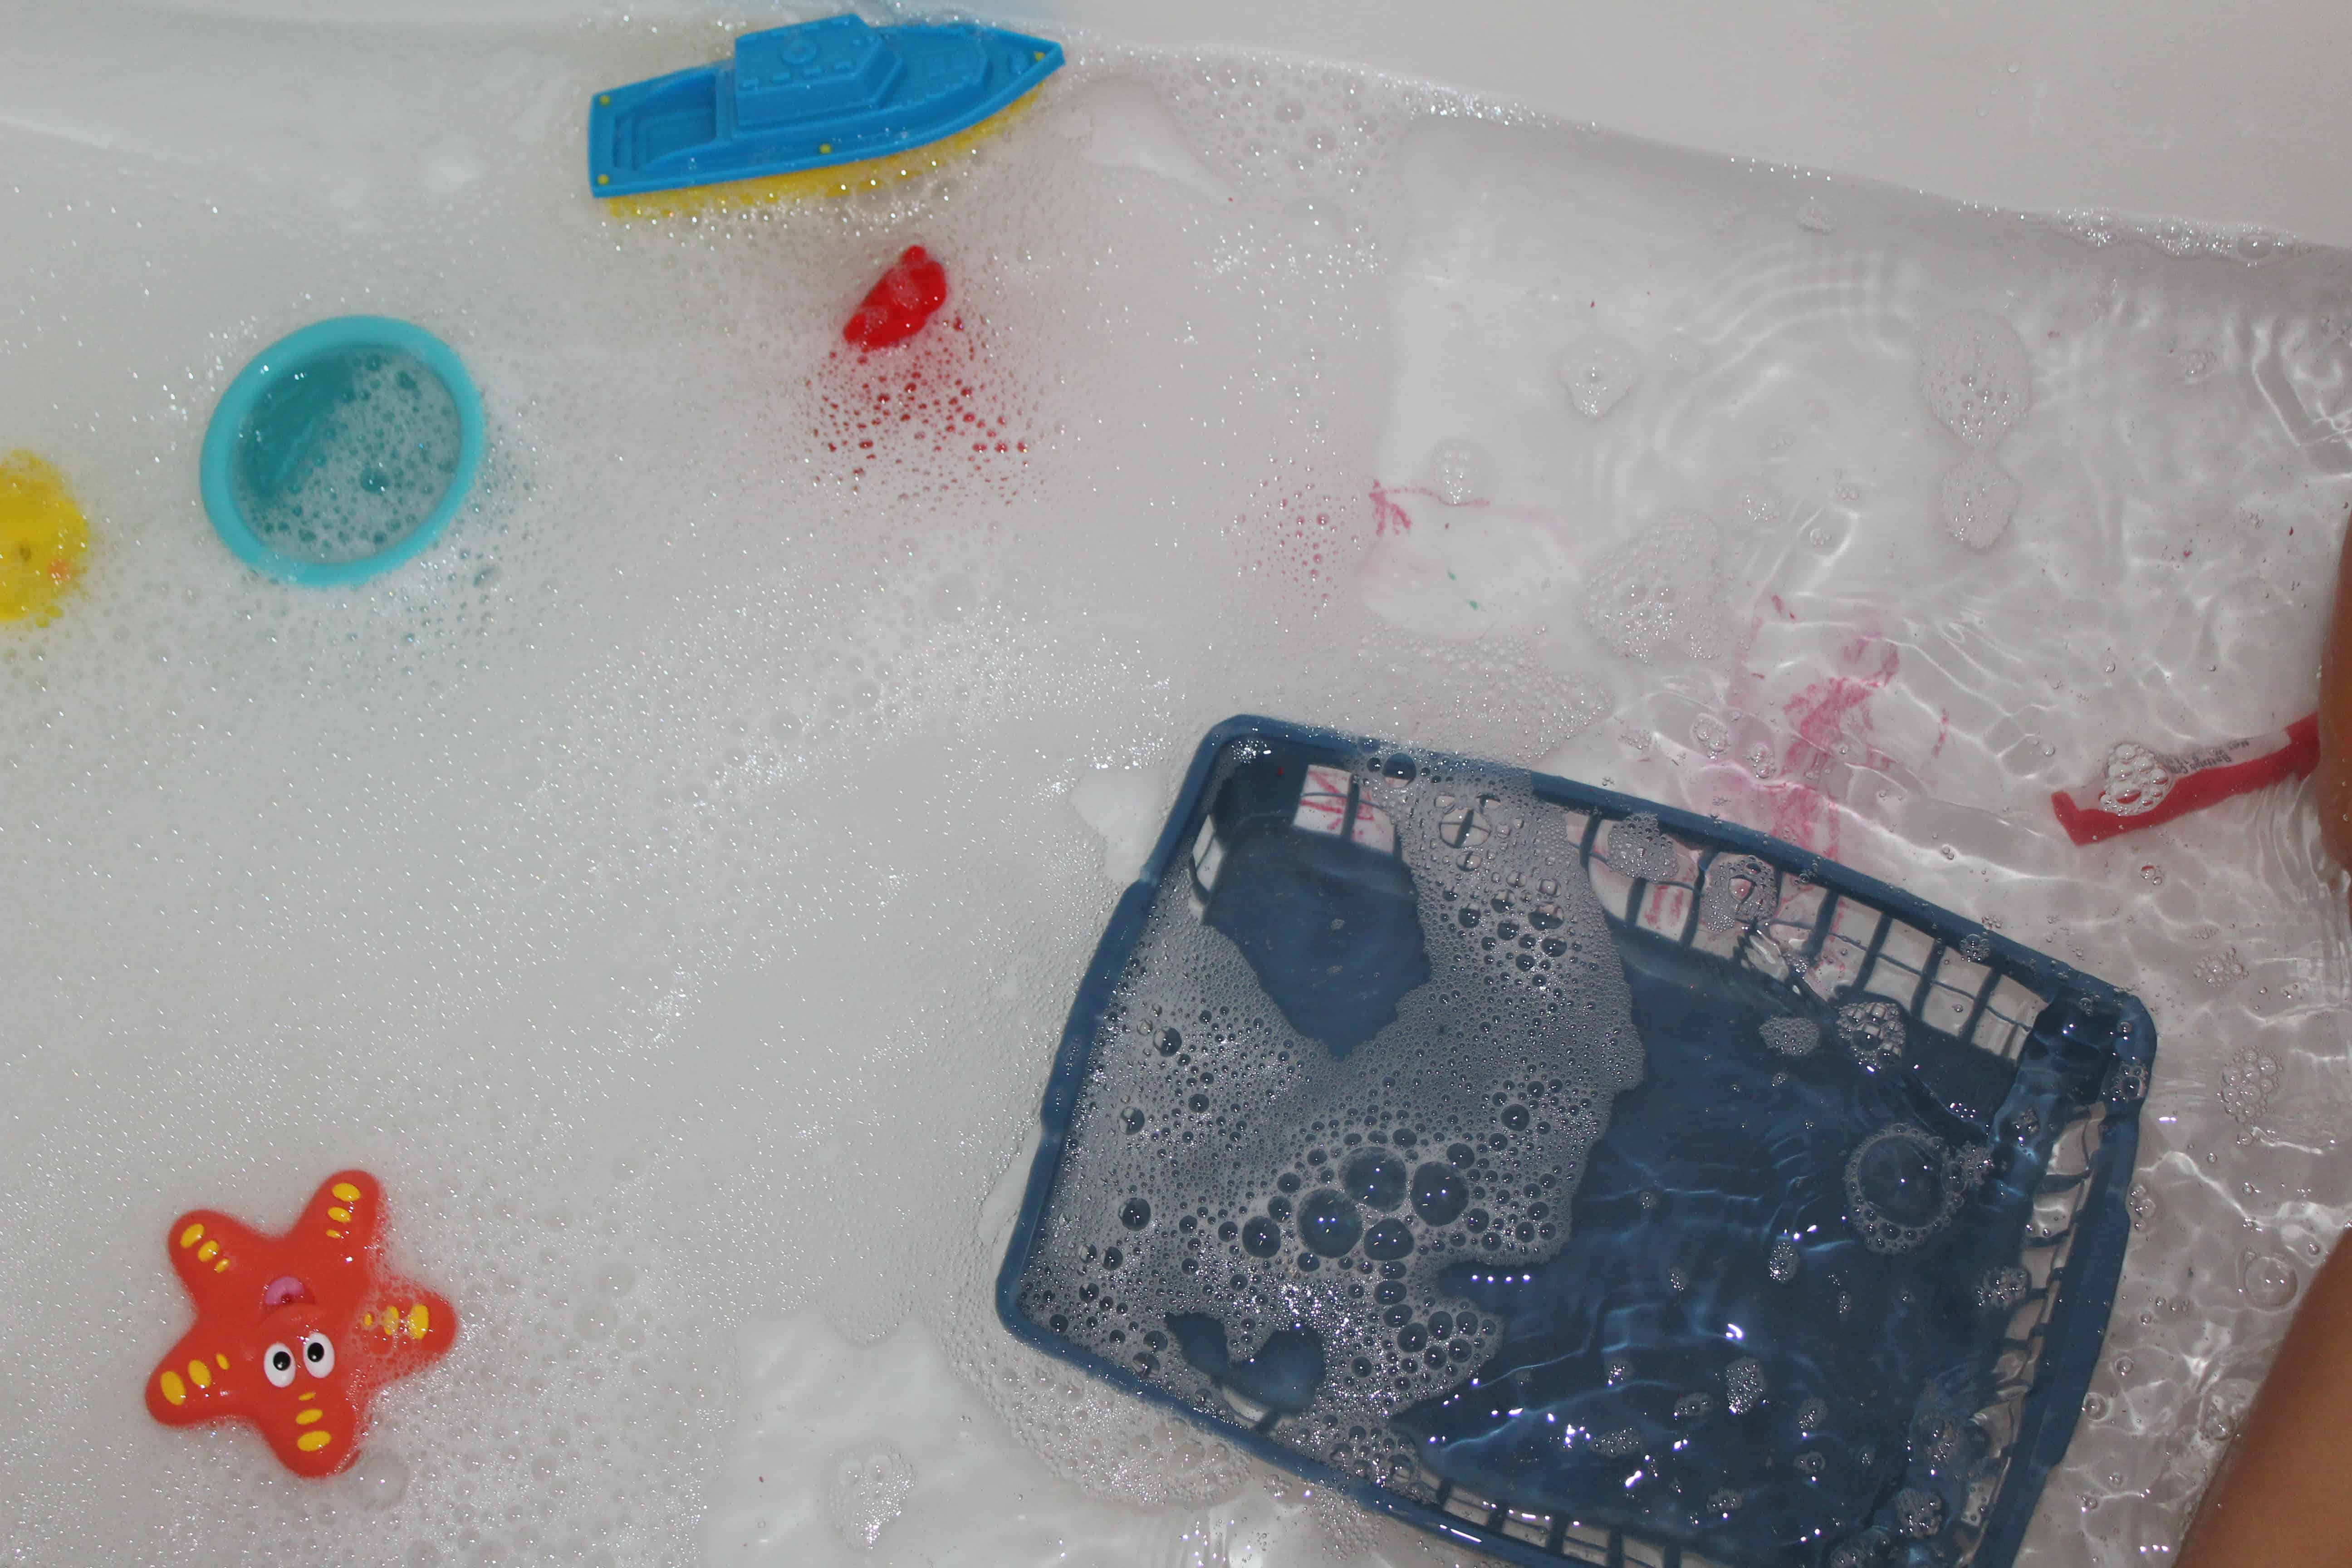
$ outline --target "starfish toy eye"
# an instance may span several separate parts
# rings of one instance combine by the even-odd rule
[[[263,1360],[264,1372],[268,1383],[277,1387],[283,1388],[290,1385],[295,1376],[296,1363],[293,1352],[283,1342],[273,1342],[265,1351]]]
[[[334,1353],[331,1342],[324,1334],[313,1333],[304,1338],[302,1357],[305,1369],[314,1377],[324,1377],[334,1368]]]

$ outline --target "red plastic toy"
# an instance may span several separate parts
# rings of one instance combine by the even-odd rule
[[[2232,741],[2179,754],[2160,753],[2131,743],[2117,744],[2109,754],[2105,776],[2076,790],[2054,792],[2051,803],[2063,828],[2077,845],[2090,845],[2126,832],[2158,825],[2229,797],[2311,772],[2318,759],[2318,714],[2301,719],[2274,734]]]
[[[871,352],[902,342],[919,331],[947,299],[948,285],[945,268],[920,246],[909,247],[877,283],[845,325],[843,336],[851,344]]]
[[[425,1367],[447,1352],[457,1334],[456,1314],[445,1298],[387,1274],[382,1256],[380,1184],[364,1172],[345,1170],[321,1184],[293,1229],[282,1237],[265,1236],[215,1210],[193,1210],[172,1224],[166,1250],[196,1310],[197,1321],[159,1364],[146,1384],[146,1405],[157,1421],[174,1426],[238,1417],[257,1425],[284,1466],[300,1475],[319,1478],[341,1470],[356,1458],[372,1397],[382,1385]]]

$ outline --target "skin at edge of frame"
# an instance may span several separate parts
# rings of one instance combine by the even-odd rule
[[[2338,1246],[2315,1279],[2239,1434],[2204,1496],[2181,1550],[2178,1568],[2337,1568],[2352,1563],[2352,1482],[2347,1482],[2347,1438],[2352,1438],[2352,1249]]]
[[[2352,1478],[2346,1473],[2352,1446],[2352,1249],[2338,1244],[2305,1297],[2243,1426],[2206,1491],[2182,1545],[2178,1568],[2338,1568],[2352,1563]],[[2319,756],[2314,789],[2325,847],[2338,866],[2352,867],[2352,533],[2339,559],[2336,595],[2320,674]]]
[[[2352,548],[2340,556],[2335,605],[2320,672],[2319,757],[2314,788],[2323,841],[2331,858],[2340,866],[2352,867]]]

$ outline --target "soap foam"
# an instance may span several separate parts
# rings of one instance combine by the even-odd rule
[[[1344,1054],[1297,1028],[1260,986],[1240,948],[1195,913],[1188,878],[1168,879],[1102,1031],[1063,1164],[1054,1214],[1021,1290],[1022,1310],[1033,1321],[1212,1412],[1231,1408],[1254,1424],[1250,1383],[1226,1372],[1306,1333],[1326,1371],[1286,1438],[1343,1471],[1381,1480],[1413,1474],[1414,1454],[1387,1426],[1395,1413],[1465,1382],[1493,1349],[1500,1324],[1444,1282],[1450,1267],[1530,1269],[1559,1249],[1579,1176],[1615,1096],[1639,1080],[1643,1058],[1623,974],[1564,816],[1507,774],[1423,766],[1408,781],[1359,770],[1361,798],[1395,827],[1397,848],[1414,883],[1430,978],[1398,999],[1395,1020]],[[1219,779],[1247,762],[1247,744],[1225,756]]]

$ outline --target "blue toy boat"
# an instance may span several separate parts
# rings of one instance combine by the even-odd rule
[[[600,92],[591,102],[588,163],[593,195],[612,198],[754,181],[776,184],[744,195],[754,201],[838,193],[936,164],[938,156],[893,166],[911,153],[964,141],[1027,96],[1064,63],[1062,49],[1050,40],[968,24],[871,26],[852,15],[741,35],[730,59]],[[862,172],[850,166],[878,162],[881,166]]]

